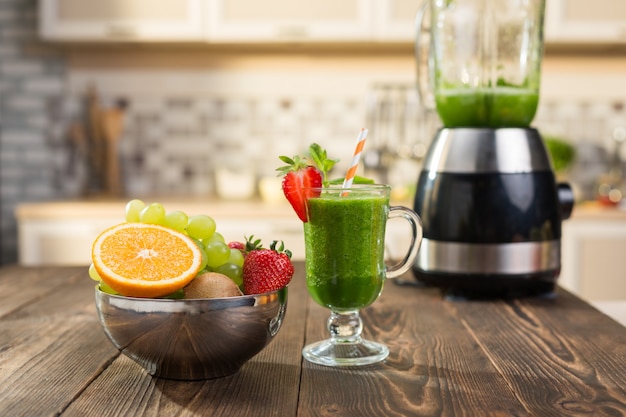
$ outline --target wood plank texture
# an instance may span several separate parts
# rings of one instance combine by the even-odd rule
[[[303,263],[296,263],[296,276],[290,285],[287,312],[283,326],[275,340],[234,375],[213,380],[188,382],[154,378],[112,346],[98,322],[94,301],[94,283],[88,277],[86,267],[25,268],[7,267],[0,269],[0,416],[277,416],[390,416],[626,416],[626,328],[565,291],[559,290],[556,296],[508,300],[465,301],[445,298],[437,289],[387,284],[380,299],[362,312],[365,337],[386,343],[392,352],[386,362],[361,368],[329,368],[308,363],[300,357],[303,345],[327,337],[326,322],[330,311],[316,305],[306,293]]]
[[[0,302],[6,314],[0,321],[0,387],[0,416],[38,416],[55,415],[64,409],[119,353],[110,343],[104,334],[97,320],[94,303],[94,282],[88,278],[87,268],[26,269],[11,268],[2,270],[0,277],[0,292],[3,298]]]
[[[300,416],[320,416],[329,415],[354,416],[377,415],[378,410],[385,410],[385,416],[522,416],[529,415],[519,403],[481,348],[456,316],[454,307],[442,298],[436,290],[411,287],[400,287],[388,282],[380,299],[362,312],[365,336],[388,345],[391,354],[385,363],[361,369],[335,370],[307,363],[304,367],[299,412]],[[312,305],[307,324],[307,344],[327,336],[324,321],[328,311]],[[315,387],[326,386],[332,383],[338,384],[330,389],[316,390]]]
[[[299,411],[299,416],[321,416],[338,414],[344,416],[376,415],[376,410],[385,410],[385,416],[417,416],[613,416],[626,415],[626,333],[625,328],[561,289],[555,298],[531,298],[518,300],[462,301],[445,299],[438,290],[413,287],[400,287],[388,284],[384,289],[382,297],[362,313],[366,335],[387,344],[391,352],[386,363],[359,370],[330,370],[308,363],[304,365]],[[326,337],[325,320],[329,312],[312,304],[307,323],[307,344]],[[315,389],[335,382],[336,386],[321,391]],[[373,391],[377,395],[363,395]]]
[[[543,416],[583,415],[604,416],[623,415],[626,411],[626,333],[620,324],[612,320],[606,320],[602,313],[582,305],[578,299],[565,291],[559,291],[555,298],[535,298],[510,301],[461,303],[456,310],[464,325],[489,356],[490,360],[532,415]]]
[[[21,307],[48,295],[54,288],[67,286],[71,283],[82,280],[85,276],[84,274],[85,268],[47,268],[43,267],[31,268],[21,268],[17,266],[7,266],[0,269],[0,317],[4,316]]]

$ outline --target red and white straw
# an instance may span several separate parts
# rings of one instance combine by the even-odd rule
[[[358,136],[354,153],[351,165],[347,172],[343,183],[342,188],[347,188],[351,187],[354,177],[356,173],[361,155],[364,147],[368,132],[368,129],[362,127]]]

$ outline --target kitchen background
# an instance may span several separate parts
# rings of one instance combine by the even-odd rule
[[[349,161],[359,127],[370,127],[366,165],[374,174],[392,183],[399,199],[409,198],[419,170],[420,160],[439,121],[425,110],[415,91],[415,61],[413,56],[412,23],[419,1],[355,0],[330,9],[320,2],[320,10],[291,10],[283,0],[272,0],[282,6],[256,11],[251,0],[192,0],[170,3],[187,9],[184,35],[176,31],[162,38],[164,32],[128,33],[129,27],[101,29],[106,22],[88,19],[88,25],[55,23],[48,14],[70,10],[69,18],[103,11],[76,0],[42,1],[45,19],[40,19],[37,0],[0,0],[0,264],[18,261],[17,206],[28,202],[106,198],[105,189],[113,185],[93,171],[94,161],[85,147],[90,137],[89,111],[97,106],[113,114],[110,141],[118,146],[122,198],[192,197],[202,199],[257,199],[265,183],[261,179],[273,178],[279,155],[300,153],[315,140],[344,162]],[[607,172],[610,154],[615,150],[614,136],[626,123],[626,31],[621,26],[626,19],[621,0],[601,0],[602,5],[581,13],[590,19],[574,31],[555,14],[560,9],[550,6],[546,31],[548,42],[543,68],[540,108],[534,124],[546,135],[561,137],[577,148],[577,159],[567,173],[580,199],[593,199],[597,176]],[[312,43],[302,39],[301,27],[272,28],[265,10],[307,14]],[[325,9],[349,14],[354,6],[353,26],[325,24],[337,16],[313,15]],[[244,9],[258,17],[241,16],[242,25],[228,24],[228,17]],[[581,0],[548,0],[548,4],[582,5]],[[145,36],[145,41],[116,41],[121,36]],[[169,42],[175,36],[185,36],[184,42]],[[107,4],[143,4],[137,0],[132,3],[111,1]],[[115,122],[121,122],[121,131],[117,135]],[[601,16],[600,9],[613,10]]]

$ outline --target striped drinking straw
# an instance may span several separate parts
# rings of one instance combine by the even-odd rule
[[[369,130],[365,128],[361,128],[358,136],[354,153],[351,165],[347,172],[343,183],[342,188],[350,188],[357,170],[361,154],[362,153],[367,136]],[[341,196],[345,196],[349,193],[345,192]]]

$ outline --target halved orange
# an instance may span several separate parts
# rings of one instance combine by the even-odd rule
[[[160,225],[130,222],[119,224],[104,231],[95,240],[92,247],[92,261],[99,275],[105,283],[122,295],[149,298],[168,295],[182,288],[194,278],[201,267],[202,255],[200,249],[192,239],[182,233]]]

